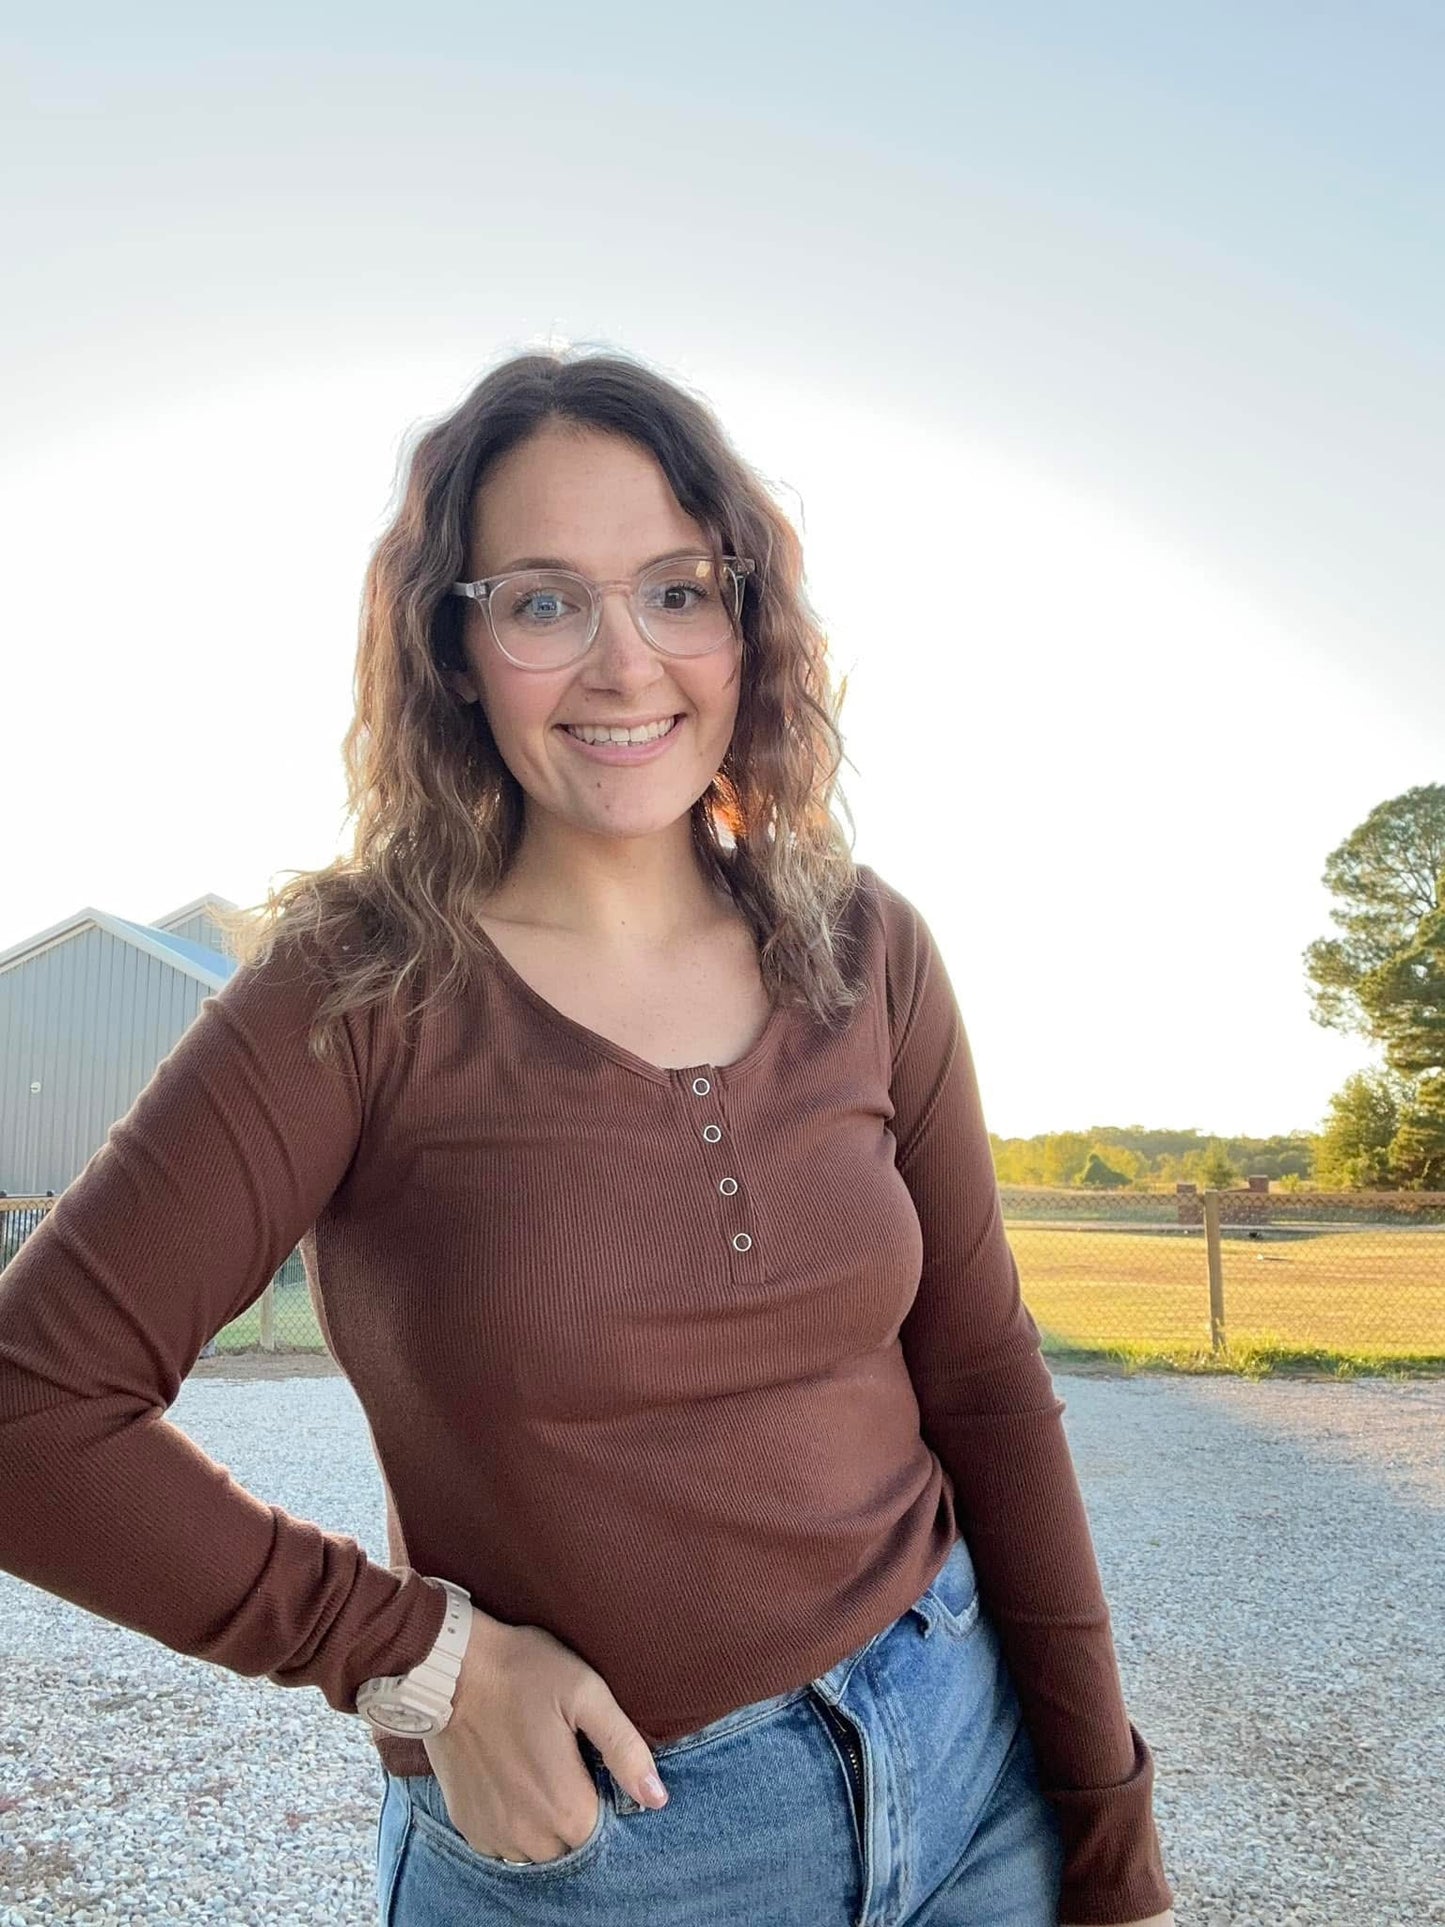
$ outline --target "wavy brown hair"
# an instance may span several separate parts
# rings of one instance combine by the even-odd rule
[[[744,659],[737,722],[720,770],[690,811],[694,846],[705,872],[728,890],[756,934],[763,978],[774,1001],[805,1005],[831,1025],[861,999],[841,914],[856,885],[850,810],[847,839],[830,809],[844,755],[837,723],[848,679],[832,685],[824,630],[804,591],[801,540],[758,474],[735,450],[705,402],[626,353],[568,350],[520,353],[492,368],[457,407],[419,432],[403,460],[399,506],[374,551],[365,578],[355,675],[356,711],[342,744],[354,830],[351,853],[268,892],[264,903],[220,917],[239,964],[261,964],[280,940],[308,936],[325,955],[332,988],[314,1017],[310,1045],[317,1058],[329,1056],[343,1014],[386,1000],[404,1016],[470,980],[480,952],[471,910],[500,884],[521,841],[525,794],[497,749],[481,703],[462,702],[442,672],[467,667],[461,644],[465,604],[447,589],[462,574],[474,496],[493,464],[551,420],[621,435],[656,457],[681,508],[703,526],[719,552],[755,557],[739,613]]]

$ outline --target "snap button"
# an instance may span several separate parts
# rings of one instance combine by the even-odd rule
[[[745,1232],[739,1232],[733,1236],[731,1241],[734,1249],[740,1252],[745,1252],[751,1247],[752,1241],[751,1236]]]
[[[726,1177],[719,1181],[719,1189],[722,1194],[730,1196],[736,1193],[738,1189],[738,1181],[731,1177]]]
[[[719,1141],[722,1135],[721,1128],[715,1124],[709,1124],[703,1128],[702,1136],[706,1142],[713,1143]]]
[[[696,1095],[703,1096],[708,1094],[711,1089],[711,1083],[708,1078],[700,1076],[693,1080],[691,1088]]]

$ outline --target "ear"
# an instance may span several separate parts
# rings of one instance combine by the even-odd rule
[[[467,703],[480,701],[479,693],[471,675],[463,671],[448,670],[443,672],[446,679],[453,691],[462,701]]]

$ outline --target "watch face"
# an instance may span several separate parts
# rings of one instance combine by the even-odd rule
[[[436,1730],[437,1724],[434,1716],[394,1701],[378,1700],[365,1707],[365,1717],[385,1731],[400,1736],[414,1737],[428,1735]]]
[[[359,1688],[356,1696],[357,1712],[377,1730],[405,1737],[426,1736],[438,1730],[438,1722],[434,1711],[420,1709],[396,1692],[396,1682],[389,1681],[384,1684],[368,1680]]]

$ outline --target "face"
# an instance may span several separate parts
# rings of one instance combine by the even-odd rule
[[[514,666],[494,645],[480,604],[466,604],[464,643],[469,671],[448,672],[459,696],[481,702],[500,753],[526,794],[528,818],[540,810],[578,832],[607,837],[640,837],[672,831],[707,790],[730,744],[738,707],[742,654],[741,638],[704,657],[682,658],[660,654],[637,630],[625,591],[604,594],[597,636],[581,661],[554,671]],[[708,554],[712,546],[702,527],[681,510],[655,457],[618,436],[549,424],[494,465],[474,500],[465,579],[496,576],[524,557],[553,556],[597,582],[629,581],[655,558],[682,549]],[[677,717],[660,750],[636,764],[608,764],[594,758],[566,732],[567,724],[633,725]]]

